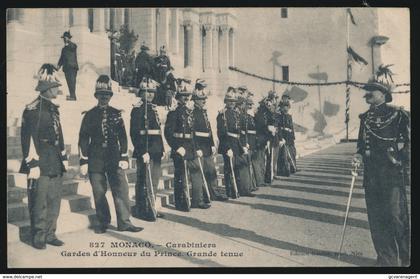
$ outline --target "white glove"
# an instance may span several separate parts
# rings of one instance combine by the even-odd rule
[[[202,157],[203,155],[203,154],[202,150],[197,150],[197,152],[196,152],[198,157]]]
[[[270,125],[269,124],[268,129],[271,133],[275,132],[276,128],[274,127],[276,126]]]
[[[85,165],[80,166],[80,173],[82,176],[86,176],[88,172],[88,164],[83,164]]]
[[[190,100],[186,102],[186,106],[189,110],[193,110],[194,108],[194,102]]]
[[[150,162],[150,157],[149,153],[146,153],[142,155],[143,161],[146,165],[147,164]]]
[[[62,162],[65,169],[66,170],[68,170],[69,166],[69,164],[68,160],[66,160],[62,161]]]
[[[249,151],[250,147],[250,146],[247,142],[246,147]]]
[[[119,161],[119,167],[124,170],[128,169],[129,165],[127,161],[123,160]]]
[[[243,147],[244,154],[248,154],[248,148],[247,147]]]
[[[283,138],[279,143],[280,147],[284,145],[286,142]]]
[[[186,152],[184,148],[182,147],[180,147],[176,152],[182,156],[183,157],[184,157]]]
[[[368,157],[371,155],[370,150],[366,150],[365,152],[365,156]]]
[[[228,157],[232,158],[233,156],[233,151],[230,149],[229,149],[226,154],[227,154]]]
[[[38,167],[33,167],[35,168],[31,168],[29,173],[28,175],[28,179],[38,179],[40,176],[40,168]]]
[[[217,151],[216,147],[214,146],[211,147],[212,153],[214,155],[216,155]]]
[[[353,155],[352,162],[352,166],[357,166],[355,165],[359,166],[361,164],[362,160],[362,155],[358,153],[357,153]]]

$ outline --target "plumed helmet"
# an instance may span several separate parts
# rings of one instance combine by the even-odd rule
[[[112,83],[110,77],[107,75],[100,75],[97,80],[95,86],[95,91],[94,95],[96,96],[98,94],[108,94],[112,96],[113,94],[112,87]]]
[[[41,93],[46,91],[51,88],[58,87],[62,85],[59,80],[56,74],[57,73],[57,69],[54,65],[47,63],[46,63],[42,65],[37,74],[36,77],[38,79],[38,83],[35,89],[36,91],[41,92]]]

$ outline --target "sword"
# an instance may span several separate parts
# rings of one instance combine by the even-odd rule
[[[199,165],[203,180],[204,184],[203,183],[204,189],[206,194],[210,201],[210,195],[208,186],[204,173],[202,164],[200,158],[198,158]]]
[[[232,157],[229,157],[229,159],[231,171],[233,185],[234,195],[233,193],[233,198],[239,198],[238,190],[236,180],[233,166],[233,162]]]
[[[271,169],[270,178],[270,182],[273,181],[274,175],[274,168],[273,164],[274,158],[273,154],[274,152],[274,148],[272,144],[271,145],[271,150],[270,155],[271,163],[270,167]]]
[[[190,208],[191,205],[190,196],[189,188],[188,175],[187,163],[185,159],[183,159],[184,166],[185,178],[185,186],[183,187],[187,188],[183,190],[185,190],[186,199],[188,208]]]
[[[290,154],[289,150],[290,149],[286,147],[286,144],[284,144],[284,146],[286,150],[288,157],[289,157],[292,164],[296,172],[296,166],[293,159]]]
[[[342,249],[344,238],[349,212],[351,202],[352,194],[354,186],[355,180],[358,174],[357,173],[358,164],[356,164],[353,171],[351,171],[352,177],[352,179],[347,204],[344,222],[339,249],[338,255],[338,259],[340,259]]]
[[[146,165],[147,167],[146,172],[148,173],[147,177],[148,176],[150,184],[149,189],[150,189],[151,197],[150,201],[149,201],[152,208],[153,214],[156,220],[157,211],[156,208],[155,200],[155,196],[154,191],[152,178],[151,174],[150,163],[147,163]],[[150,198],[149,196],[148,198]]]

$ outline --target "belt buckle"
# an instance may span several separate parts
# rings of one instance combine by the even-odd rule
[[[105,143],[102,143],[102,147],[105,148],[109,147],[108,146],[107,143],[103,142]]]
[[[59,141],[57,139],[54,144],[56,146],[60,145],[59,144]]]

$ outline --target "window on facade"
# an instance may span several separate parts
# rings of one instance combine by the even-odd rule
[[[129,10],[130,9],[126,8],[124,10],[124,25],[129,26],[129,19],[130,21],[129,14]]]
[[[69,25],[70,27],[73,26],[74,22],[74,10],[75,9],[71,8],[69,10]]]
[[[110,10],[109,19],[109,25],[111,30],[114,30],[115,26],[114,27],[115,18],[116,14],[115,16],[115,8],[111,8]]]
[[[205,72],[205,61],[206,49],[204,49],[208,46],[205,46],[206,32],[204,27],[202,27],[202,33],[201,31],[202,35],[201,38],[202,54],[202,71]]]
[[[288,18],[288,9],[286,8],[281,8],[281,18]]]
[[[289,66],[282,66],[282,80],[285,81],[289,81]]]
[[[188,38],[189,36],[188,31],[186,26],[185,25],[183,29],[184,37],[184,67],[185,67],[189,66],[190,62],[189,51],[189,45]]]
[[[89,8],[88,11],[88,27],[91,33],[92,31],[93,33],[93,23],[94,13],[92,8]]]

